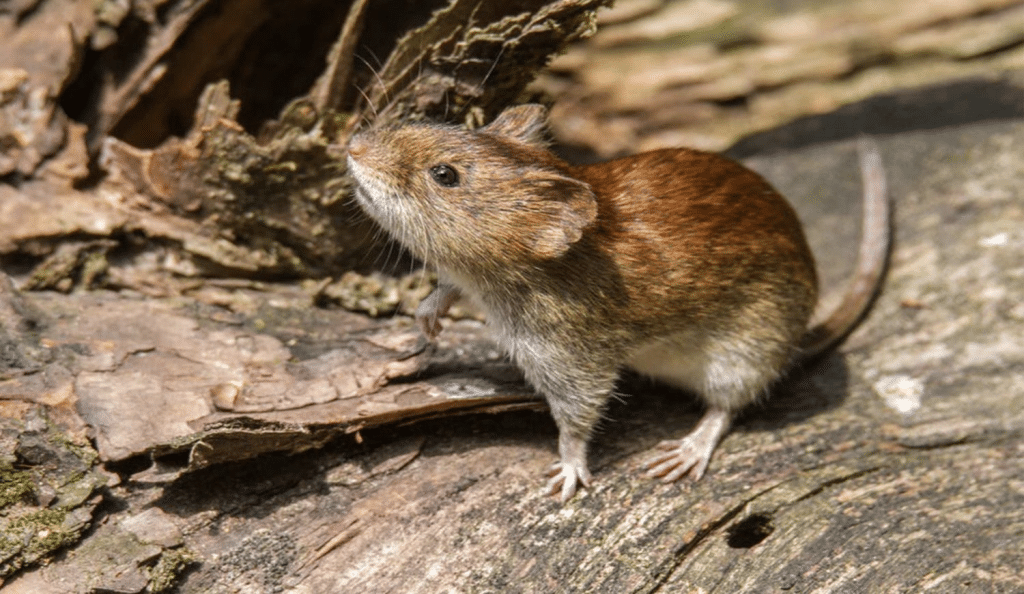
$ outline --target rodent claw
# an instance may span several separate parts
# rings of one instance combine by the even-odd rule
[[[443,329],[441,324],[440,319],[460,296],[459,290],[452,286],[442,284],[429,294],[419,305],[415,313],[415,319],[422,332],[430,340],[435,339]]]
[[[664,483],[670,483],[675,482],[684,476],[689,475],[694,480],[700,480],[702,473],[698,474],[697,471],[700,464],[696,464],[691,466],[680,465],[671,472],[662,477],[661,480]]]
[[[648,468],[644,475],[647,478],[660,478],[667,482],[672,482],[667,478],[682,468],[684,472],[690,468],[674,460],[669,459]]]
[[[656,455],[643,463],[644,468],[646,468],[650,471],[654,469],[655,466],[659,467],[668,461],[672,460],[675,456],[675,454],[671,452],[667,452]]]
[[[566,475],[561,472],[549,480],[546,486],[545,493],[549,496],[560,494],[559,498],[560,502],[564,503],[575,494],[576,488],[574,477],[570,475]]]
[[[590,486],[590,477],[588,472],[562,462],[557,462],[549,470],[547,475],[551,477],[545,488],[546,495],[550,496],[558,494],[561,503],[565,503],[576,494],[578,484],[588,487]]]
[[[440,324],[435,320],[431,321],[423,320],[418,320],[420,329],[427,339],[432,341],[437,337],[441,330]]]
[[[674,482],[688,474],[695,480],[699,480],[705,472],[709,462],[709,457],[697,451],[685,439],[677,441],[667,441],[659,443],[657,448],[666,451],[655,456],[645,462],[643,466],[647,469],[643,476],[649,478],[659,478],[666,483]]]
[[[423,315],[417,314],[415,319],[422,333],[430,340],[434,340],[443,329],[437,316]]]

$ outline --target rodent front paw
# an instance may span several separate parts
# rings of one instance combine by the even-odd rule
[[[545,489],[547,495],[559,495],[560,502],[565,503],[576,493],[578,484],[589,487],[591,482],[591,476],[587,468],[577,466],[563,462],[556,462],[548,471],[549,480]]]
[[[428,339],[433,340],[438,336],[442,329],[439,317],[435,312],[425,313],[421,312],[417,312],[415,318],[418,325],[422,332]]]
[[[433,340],[442,330],[440,319],[450,308],[453,303],[460,298],[461,294],[458,288],[451,285],[439,284],[419,305],[415,313],[415,319],[423,333],[429,340]]]

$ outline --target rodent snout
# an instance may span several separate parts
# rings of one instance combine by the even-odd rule
[[[348,154],[353,157],[357,158],[365,154],[367,147],[367,143],[357,136],[350,139],[348,146]]]

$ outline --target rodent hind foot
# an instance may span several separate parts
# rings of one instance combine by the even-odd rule
[[[666,440],[658,444],[655,449],[664,450],[645,462],[643,467],[647,469],[644,475],[649,478],[661,478],[664,483],[673,482],[689,474],[694,480],[698,480],[704,475],[716,446],[729,427],[731,416],[727,411],[713,408],[708,410],[691,433],[678,440]]]
[[[659,478],[666,483],[674,482],[688,474],[695,480],[699,480],[704,474],[709,463],[711,452],[705,450],[701,451],[685,438],[678,440],[667,440],[658,444],[657,448],[665,451],[656,455],[644,463],[646,470],[644,476],[648,478]]]
[[[558,494],[561,503],[565,503],[575,495],[579,483],[586,487],[591,487],[591,476],[588,469],[584,466],[578,466],[561,461],[552,465],[547,473],[550,478],[545,488],[545,494],[550,496]]]

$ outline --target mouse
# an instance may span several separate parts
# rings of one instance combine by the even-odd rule
[[[545,491],[565,502],[593,482],[588,466],[588,445],[625,368],[699,397],[706,409],[689,435],[660,443],[643,466],[646,476],[672,482],[686,476],[699,480],[738,412],[762,398],[787,371],[817,358],[839,344],[865,316],[883,282],[891,241],[890,208],[880,154],[873,141],[861,139],[860,162],[864,186],[862,235],[854,273],[837,307],[817,316],[818,284],[814,260],[795,210],[763,177],[741,164],[715,153],[683,148],[655,150],[593,164],[571,165],[549,150],[546,108],[538,103],[508,107],[487,125],[474,129],[425,122],[366,129],[349,138],[346,163],[358,205],[390,235],[439,274],[438,287],[419,304],[414,318],[429,340],[442,331],[441,318],[459,298],[470,298],[482,309],[494,337],[546,401],[558,429],[558,461],[550,468]]]

